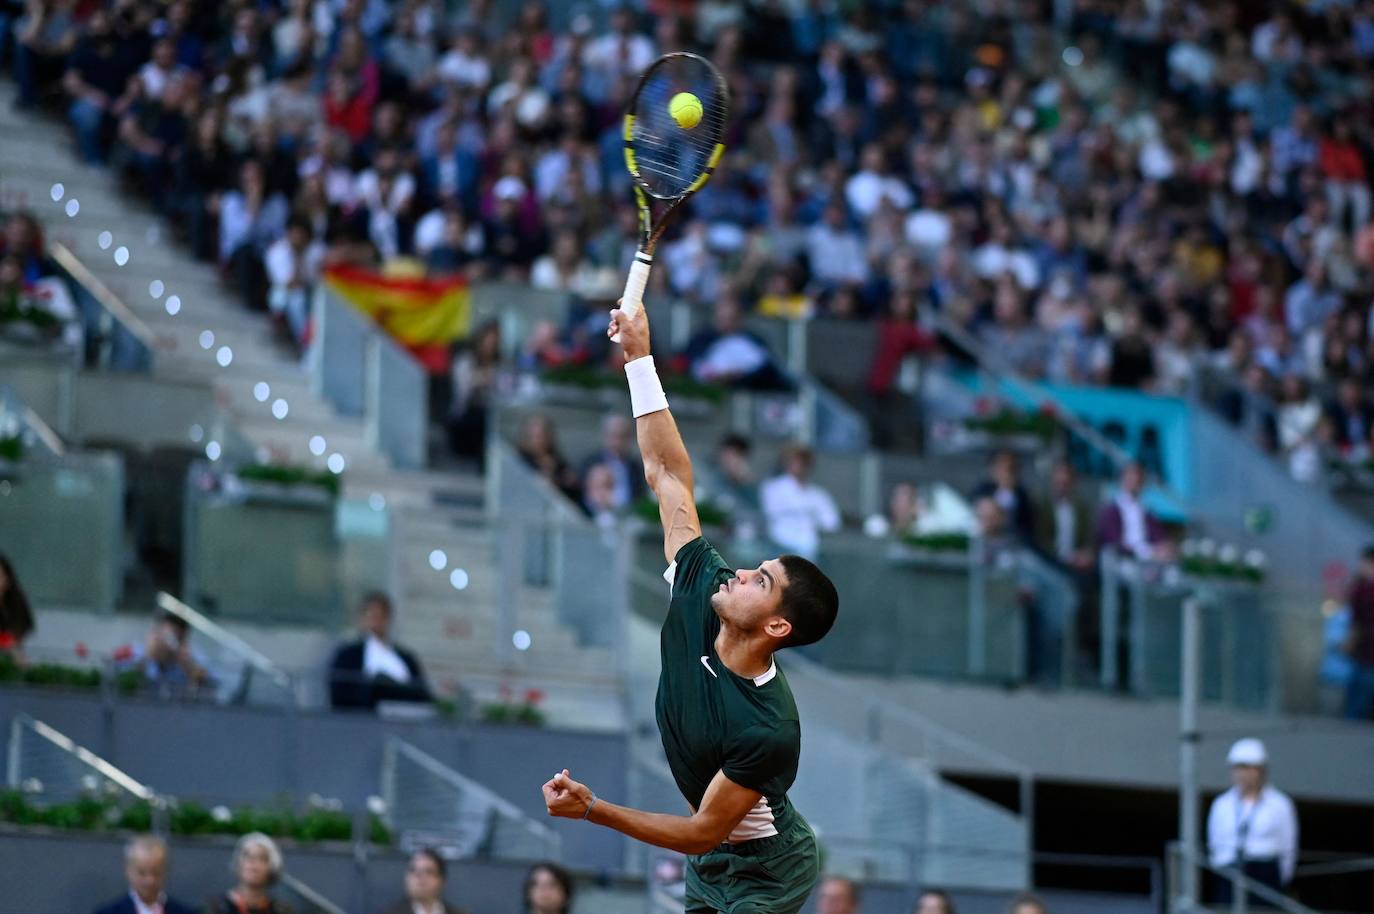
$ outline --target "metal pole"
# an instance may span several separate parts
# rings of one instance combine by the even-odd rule
[[[1107,689],[1114,689],[1118,683],[1117,645],[1118,635],[1119,609],[1118,603],[1119,593],[1116,562],[1108,550],[1103,550],[1100,561],[1100,640],[1099,651],[1101,685]]]
[[[1198,709],[1200,674],[1200,607],[1197,598],[1190,595],[1182,603],[1182,661],[1180,699],[1180,758],[1179,835],[1184,850],[1181,870],[1180,893],[1189,905],[1196,905],[1198,898],[1198,871],[1196,863],[1199,857],[1199,807],[1197,749],[1199,740],[1198,723]]]

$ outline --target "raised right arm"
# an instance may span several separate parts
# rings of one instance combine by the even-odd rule
[[[642,308],[632,317],[619,310],[613,311],[608,335],[620,334],[627,364],[626,369],[636,410],[637,435],[647,482],[657,498],[664,532],[664,552],[667,562],[674,562],[681,547],[702,535],[694,498],[694,484],[690,457],[661,390],[650,354],[650,336],[646,311]]]

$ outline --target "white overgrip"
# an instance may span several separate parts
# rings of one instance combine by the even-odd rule
[[[619,309],[632,317],[637,315],[643,306],[643,296],[651,270],[652,256],[641,251],[637,251],[631,266]],[[618,332],[611,340],[619,344],[621,336]]]

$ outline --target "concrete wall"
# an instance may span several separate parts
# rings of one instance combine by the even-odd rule
[[[20,711],[47,723],[154,789],[200,802],[263,803],[284,795],[302,801],[311,793],[342,800],[349,808],[359,808],[370,795],[379,794],[383,746],[388,734],[399,736],[496,792],[532,817],[547,818],[539,788],[555,770],[566,767],[611,802],[625,802],[627,743],[623,736],[498,726],[398,723],[363,714],[326,713],[295,714],[262,709],[184,705],[173,708],[157,701],[133,700],[104,704],[98,697],[22,688],[0,688],[0,724],[7,742],[11,717]],[[564,862],[587,869],[617,871],[624,865],[623,838],[612,832],[561,819],[551,824],[563,836]]]

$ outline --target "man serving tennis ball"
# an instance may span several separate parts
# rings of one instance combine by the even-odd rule
[[[813,563],[785,554],[751,569],[732,571],[702,535],[695,505],[691,462],[671,413],[652,359],[647,316],[642,308],[633,315],[613,310],[608,336],[620,332],[645,475],[658,500],[672,597],[661,635],[661,673],[656,701],[656,715],[667,760],[692,815],[653,814],[605,802],[563,769],[542,787],[550,815],[589,820],[645,842],[688,854],[686,914],[796,914],[818,879],[819,863],[814,834],[786,797],[797,773],[800,748],[799,714],[787,681],[773,657],[779,649],[816,642],[830,630],[839,603],[833,584]]]

